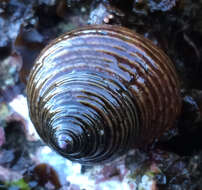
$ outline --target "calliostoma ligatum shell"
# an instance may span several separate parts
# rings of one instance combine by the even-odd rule
[[[31,120],[40,136],[45,142],[63,156],[71,160],[79,162],[83,164],[93,164],[105,162],[113,159],[134,147],[140,147],[151,142],[171,127],[179,114],[181,107],[181,102],[178,78],[174,67],[171,61],[162,50],[157,47],[149,40],[131,30],[120,26],[102,25],[83,27],[65,34],[52,41],[41,53],[37,59],[29,77],[29,81],[27,85],[28,102]]]

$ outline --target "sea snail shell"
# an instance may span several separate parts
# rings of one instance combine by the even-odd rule
[[[62,155],[70,160],[77,161],[83,164],[93,164],[108,161],[125,152],[133,147],[138,147],[149,143],[172,126],[181,109],[181,103],[178,78],[171,60],[157,47],[150,41],[142,36],[128,29],[119,26],[101,25],[84,27],[65,34],[52,41],[41,53],[37,59],[29,77],[27,88],[28,101],[31,119],[42,139],[54,149]]]

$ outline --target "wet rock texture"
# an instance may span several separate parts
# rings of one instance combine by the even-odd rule
[[[98,190],[109,189],[190,190],[202,190],[202,184],[202,68],[202,19],[202,1],[182,0],[129,0],[125,1],[119,0],[41,0],[0,0],[0,7],[0,189],[20,189],[24,190],[35,189],[65,189],[69,190],[84,189],[94,189]],[[112,24],[125,26],[142,34],[164,50],[171,58],[174,63],[180,77],[183,105],[182,114],[172,129],[154,143],[143,150],[133,150],[127,154],[111,163],[100,166],[88,167],[73,163],[60,157],[49,149],[35,136],[27,114],[25,87],[29,72],[36,57],[44,46],[52,39],[65,32],[87,24]]]

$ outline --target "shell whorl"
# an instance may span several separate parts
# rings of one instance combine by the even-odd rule
[[[180,112],[181,104],[179,92],[179,84],[175,69],[169,58],[158,48],[142,36],[125,28],[119,26],[101,25],[85,27],[75,30],[57,38],[48,45],[41,53],[37,59],[29,77],[27,88],[28,101],[31,119],[42,139],[62,155],[70,159],[85,164],[99,163],[112,159],[133,147],[148,143],[171,127],[176,118]]]

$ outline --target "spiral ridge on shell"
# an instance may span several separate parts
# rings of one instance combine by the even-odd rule
[[[135,32],[119,26],[101,25],[84,27],[65,34],[52,41],[41,53],[37,59],[29,77],[27,88],[28,103],[30,112],[31,119],[37,131],[43,140],[63,156],[71,160],[79,162],[83,164],[91,164],[104,162],[112,159],[134,147],[139,147],[151,142],[172,126],[180,112],[181,104],[179,92],[179,84],[177,75],[174,67],[172,63],[162,50],[155,46],[152,42]]]

